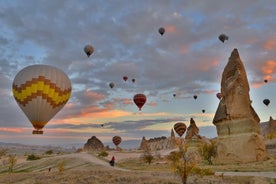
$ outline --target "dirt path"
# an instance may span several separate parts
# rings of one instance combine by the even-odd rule
[[[276,178],[276,172],[220,172],[216,172],[215,175],[220,176],[221,176],[222,173],[223,173],[224,176],[252,176],[261,177],[272,178]]]
[[[90,154],[84,152],[82,153],[75,153],[61,156],[61,157],[68,158],[80,158],[89,162],[99,165],[106,167],[110,168],[108,169],[113,169],[123,171],[131,171],[126,169],[125,169],[114,166],[115,167],[110,166],[110,164],[109,163],[97,158],[97,157],[94,156]]]

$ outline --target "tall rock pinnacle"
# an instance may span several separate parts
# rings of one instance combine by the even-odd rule
[[[258,116],[252,107],[249,95],[249,90],[250,90],[245,68],[239,56],[238,50],[235,48],[232,52],[228,62],[222,74],[221,87],[222,98],[217,109],[213,122],[216,125],[225,120],[241,119],[246,118],[254,119],[257,122],[261,121]],[[254,131],[260,133],[257,123]],[[217,133],[220,134],[220,132]]]
[[[223,71],[221,82],[221,92],[222,96],[212,123],[216,126],[218,137],[216,144],[217,152],[215,159],[215,163],[225,164],[230,163],[244,163],[264,160],[267,158],[267,154],[262,137],[260,134],[260,120],[257,114],[251,105],[251,102],[249,94],[249,90],[250,90],[245,68],[241,60],[237,49],[234,49],[232,52],[228,62]]]

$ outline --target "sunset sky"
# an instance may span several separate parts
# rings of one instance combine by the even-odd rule
[[[276,0],[230,0],[195,0],[191,1],[185,0],[97,0],[85,1],[63,0],[0,0],[0,92],[1,98],[0,109],[0,142],[6,142],[36,144],[60,144],[83,143],[89,138],[94,135],[104,142],[111,142],[112,137],[116,135],[121,136],[123,140],[139,140],[144,136],[148,138],[162,136],[169,136],[171,129],[176,122],[183,121],[188,127],[191,116],[200,128],[200,134],[209,138],[217,136],[212,121],[219,102],[215,95],[220,91],[221,75],[233,49],[237,48],[246,69],[250,87],[250,95],[253,107],[259,116],[262,122],[268,121],[270,116],[276,119],[276,86],[275,82],[276,58]],[[16,103],[11,90],[13,79],[18,72],[25,67],[34,64],[46,64],[60,68],[68,75],[72,84],[72,96],[62,110],[45,126],[43,135],[32,135],[33,127]],[[132,99],[136,93],[144,93],[148,100],[140,112]],[[82,48],[89,43],[94,47],[94,53],[88,58]],[[217,37],[224,32],[230,38],[223,43]],[[262,103],[266,97],[272,102],[267,107]],[[166,31],[162,37],[158,31],[160,27],[164,27]],[[116,85],[112,90],[108,85],[111,81]],[[123,81],[123,76],[128,76],[128,81]],[[264,79],[268,79],[268,83],[264,83]],[[135,78],[135,84],[130,80]],[[199,96],[195,101],[194,95]]]

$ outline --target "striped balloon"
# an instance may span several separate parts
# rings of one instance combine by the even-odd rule
[[[186,130],[186,125],[184,123],[180,122],[179,122],[175,124],[174,127],[175,132],[181,137],[185,132]]]
[[[114,144],[114,145],[118,146],[121,142],[122,140],[120,136],[114,136],[112,139],[112,140]]]
[[[43,133],[42,129],[55,114],[60,111],[69,99],[71,94],[71,84],[70,80],[65,73],[61,70],[55,67],[47,65],[32,65],[24,68],[18,72],[14,79],[12,87],[13,95],[17,103],[32,124],[34,128],[33,134],[41,134]]]

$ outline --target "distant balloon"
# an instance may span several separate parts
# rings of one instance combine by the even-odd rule
[[[126,77],[125,75],[123,78],[124,81],[127,81],[128,79],[127,75]]]
[[[269,81],[266,79],[263,81],[266,83]]]
[[[173,94],[173,97],[176,97],[176,94]]]
[[[115,146],[118,146],[121,142],[122,140],[120,136],[114,136],[112,139],[113,142]]]
[[[160,29],[159,27],[159,32],[162,36],[165,32],[165,28],[161,27]]]
[[[139,109],[141,112],[141,109],[146,102],[146,100],[147,100],[145,95],[143,94],[136,94],[133,98],[133,100],[136,105]]]
[[[268,99],[264,99],[263,102],[267,107],[270,103],[270,100]]]
[[[135,83],[135,78],[134,79],[133,77],[132,82]]]
[[[112,88],[116,85],[112,82],[110,84],[109,82],[109,87]]]
[[[202,113],[205,113],[205,109],[202,109]]]
[[[222,98],[222,94],[221,93],[217,93],[216,96],[219,100]]]
[[[197,99],[197,95],[195,95],[192,97],[196,100]]]
[[[224,43],[225,40],[228,40],[228,36],[224,34],[220,34],[218,38],[220,41]]]
[[[86,53],[87,57],[91,57],[90,56],[94,51],[94,49],[92,45],[86,45],[84,48],[84,52]]]
[[[186,129],[186,125],[184,123],[180,122],[179,122],[175,124],[174,125],[174,129],[175,131],[180,137],[185,133]]]
[[[24,68],[18,72],[14,79],[12,87],[13,95],[17,103],[32,124],[34,128],[33,134],[43,134],[43,128],[54,115],[58,113],[63,107],[69,99],[71,94],[71,84],[70,80],[66,74],[61,70],[55,67],[47,65],[42,65],[31,65]]]

